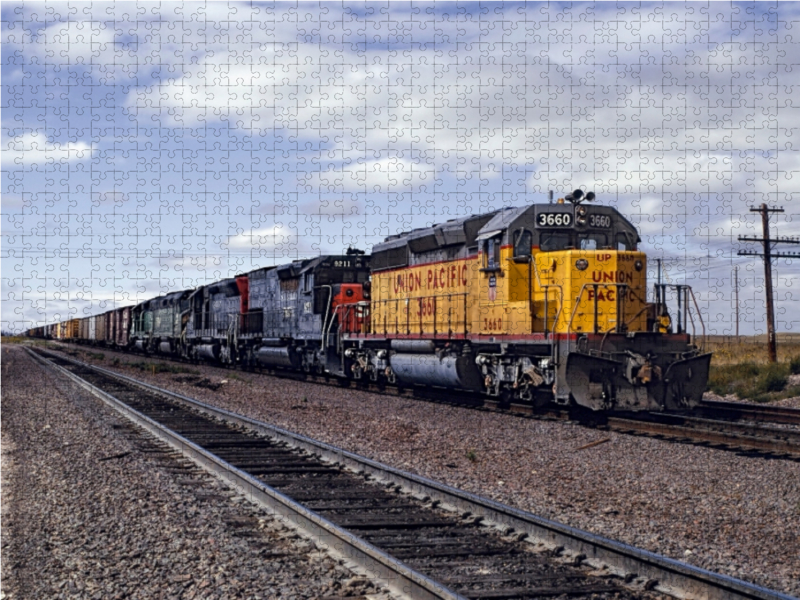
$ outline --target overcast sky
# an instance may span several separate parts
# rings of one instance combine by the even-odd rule
[[[760,235],[760,217],[748,209],[763,202],[787,211],[773,216],[773,235],[800,235],[800,11],[800,4],[742,3],[507,3],[229,4],[228,3],[2,3],[2,329],[18,329],[133,304],[166,291],[192,287],[266,265],[359,247],[367,250],[388,235],[463,215],[546,201],[548,191],[594,190],[600,202],[615,206],[639,228],[653,277],[656,258],[664,258],[668,282],[692,284],[711,333],[733,334],[732,267],[740,265],[741,333],[764,332],[763,267],[759,258],[737,257],[739,235]],[[778,331],[800,331],[800,260],[775,260]]]

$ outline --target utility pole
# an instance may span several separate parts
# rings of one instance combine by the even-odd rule
[[[739,294],[738,271],[739,267],[735,265],[734,272],[734,281],[735,301],[736,337],[736,341],[738,345],[740,343],[739,326],[740,321],[739,312]]]
[[[800,244],[800,240],[796,238],[778,237],[771,239],[769,235],[769,213],[784,213],[784,208],[769,208],[764,202],[758,208],[750,207],[750,212],[757,212],[761,214],[763,238],[740,236],[737,241],[752,242],[762,242],[763,253],[746,250],[737,252],[741,256],[762,256],[764,261],[768,343],[769,362],[773,363],[777,362],[777,355],[774,316],[774,307],[772,277],[772,258],[800,258],[800,254],[794,253],[782,253],[773,251],[773,245],[779,243]]]

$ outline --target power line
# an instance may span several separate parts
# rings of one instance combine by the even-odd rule
[[[765,283],[768,341],[769,362],[773,363],[777,362],[777,354],[774,315],[774,306],[772,276],[772,258],[800,258],[800,253],[783,253],[773,252],[774,245],[779,243],[792,244],[800,244],[800,240],[796,238],[782,237],[770,238],[769,229],[769,213],[784,213],[784,208],[769,208],[763,202],[758,208],[750,207],[750,212],[757,212],[761,214],[763,237],[740,236],[737,241],[744,242],[758,242],[762,244],[763,251],[759,253],[751,250],[738,250],[738,256],[759,256],[763,257],[765,273]],[[737,313],[738,311],[738,298],[737,300]],[[738,317],[737,319],[737,331],[738,329]]]
[[[739,289],[738,272],[739,268],[737,264],[734,269],[734,275],[735,307],[736,329],[736,337],[737,345],[740,341],[739,328],[740,321],[739,310]]]

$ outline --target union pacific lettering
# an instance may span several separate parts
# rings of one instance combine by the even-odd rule
[[[592,281],[596,283],[609,283],[631,284],[633,281],[633,274],[622,271],[598,271],[596,270],[592,272]]]
[[[422,289],[429,290],[443,290],[467,286],[467,264],[451,264],[449,265],[434,265],[412,273],[408,271],[397,273],[393,282],[394,293],[418,291]]]

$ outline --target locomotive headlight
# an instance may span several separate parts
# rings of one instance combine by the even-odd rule
[[[585,226],[587,222],[586,218],[584,217],[579,216],[576,218],[576,222],[578,226]]]
[[[575,264],[576,268],[580,271],[583,271],[587,269],[589,264],[587,260],[582,258],[577,260]]]
[[[582,206],[580,206],[577,211],[578,215],[584,217],[585,217],[587,213],[587,211],[586,207]]]
[[[643,267],[643,262],[640,260],[636,260],[634,264],[634,266],[637,272],[642,271]]]

